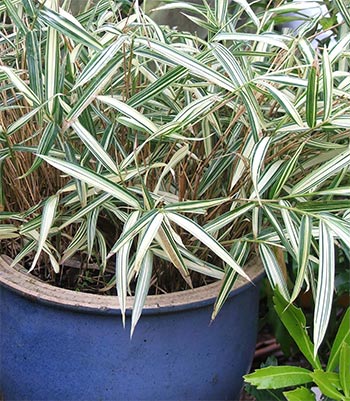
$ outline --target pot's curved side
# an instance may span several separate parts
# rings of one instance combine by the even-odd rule
[[[98,295],[73,291],[60,288],[50,285],[37,279],[33,276],[27,273],[26,269],[19,265],[11,267],[12,259],[4,255],[0,257],[0,284],[28,298],[62,308],[69,308],[75,310],[85,311],[91,313],[103,313],[120,314],[118,299],[114,296]],[[199,307],[205,304],[212,304],[218,293],[222,282],[216,282],[207,286],[200,287],[195,289],[159,295],[152,295],[147,297],[143,312],[145,314],[152,313],[166,313],[179,310]],[[245,270],[253,283],[259,280],[263,272],[261,264],[255,258],[246,265]],[[233,296],[242,290],[244,286],[252,285],[248,281],[239,276],[230,295]],[[134,302],[134,297],[127,297],[127,307],[128,313],[130,313]]]
[[[9,277],[1,271],[1,310],[0,367],[1,373],[0,386],[6,400],[57,401],[110,400],[232,400],[237,398],[242,382],[242,375],[249,370],[255,344],[259,294],[257,285],[243,284],[235,290],[214,322],[209,324],[214,298],[210,302],[204,297],[187,308],[178,299],[179,307],[169,306],[159,314],[162,308],[151,302],[146,308],[147,313],[141,318],[132,341],[129,337],[129,318],[126,329],[122,328],[121,319],[115,316],[117,303],[102,310],[90,304],[84,307],[81,314],[79,305],[75,308],[69,303],[63,307],[54,302],[39,299],[40,294],[24,295],[17,280],[14,288],[10,288]],[[68,295],[66,291],[58,289],[64,296]],[[27,280],[29,275],[20,273]]]

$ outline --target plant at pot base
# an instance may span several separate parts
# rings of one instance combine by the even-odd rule
[[[249,295],[228,318],[218,314],[240,277],[248,284],[253,275],[244,267],[260,256],[272,286],[280,289],[284,301],[292,303],[306,284],[313,287],[316,307],[314,330],[315,354],[322,341],[327,327],[334,282],[334,245],[349,250],[349,206],[348,167],[350,159],[348,131],[347,57],[341,50],[350,40],[347,35],[336,46],[317,56],[308,39],[274,33],[273,19],[285,10],[281,7],[257,12],[244,2],[215,1],[215,8],[175,2],[160,9],[182,7],[192,20],[208,30],[207,40],[157,24],[136,4],[125,18],[120,5],[104,1],[75,18],[53,0],[44,3],[5,0],[0,11],[6,13],[2,29],[0,73],[5,117],[1,122],[1,174],[2,204],[0,234],[7,254],[13,257],[13,262],[3,261],[3,287],[18,286],[16,269],[9,268],[23,260],[29,271],[56,284],[82,289],[94,282],[95,292],[117,291],[122,325],[131,324],[132,342],[125,331],[117,329],[116,317],[108,328],[113,336],[107,341],[104,318],[90,325],[85,316],[73,319],[74,296],[82,300],[79,309],[116,314],[114,301],[92,308],[92,295],[62,291],[67,301],[67,326],[72,327],[82,320],[76,339],[81,351],[73,351],[70,337],[59,329],[64,316],[53,317],[46,304],[62,305],[55,297],[58,288],[27,289],[27,297],[35,298],[48,289],[38,313],[26,305],[35,317],[47,315],[52,324],[44,325],[51,337],[70,345],[58,369],[51,363],[57,356],[44,339],[34,342],[50,355],[38,371],[46,371],[48,362],[59,378],[74,354],[85,370],[80,382],[88,377],[96,390],[108,382],[102,397],[111,399],[110,392],[117,391],[121,399],[147,398],[147,391],[124,389],[120,367],[131,361],[131,367],[124,367],[126,383],[139,381],[152,364],[165,387],[176,381],[166,359],[171,347],[171,361],[182,374],[176,389],[153,390],[148,399],[213,399],[234,397],[241,385],[230,386],[229,367],[237,362],[240,376],[247,371],[252,349],[241,362],[241,344],[254,336],[254,323],[233,343],[232,327],[248,318]],[[138,358],[149,346],[148,333],[155,331],[155,318],[145,319],[161,302],[147,295],[198,287],[209,280],[221,280],[211,316],[218,319],[208,328],[209,315],[197,311],[187,315],[201,317],[195,335],[188,335],[189,328],[173,321],[171,304],[162,312],[171,325],[167,330],[163,322],[153,342],[163,347],[141,363]],[[34,203],[30,198],[25,209],[9,195],[13,184],[32,177],[43,186],[43,197]],[[102,370],[112,376],[99,383],[92,379],[91,365],[97,362],[82,345],[102,337],[108,346],[98,348],[104,357]],[[203,337],[209,333],[203,346],[192,353],[205,358],[210,374],[205,373],[204,362],[197,362],[196,369],[181,368],[189,363],[187,339]],[[15,331],[22,333],[20,345],[28,332],[40,335],[30,321],[14,330],[10,319],[5,324],[10,328],[4,348]],[[289,286],[283,273],[287,256],[297,270],[294,286]],[[22,301],[2,289],[3,299],[16,308],[8,316],[24,311]],[[24,157],[32,163],[26,172],[16,168]],[[229,355],[220,370],[209,361]],[[34,399],[45,399],[45,389],[35,387]],[[82,388],[74,381],[79,397],[87,397]],[[222,338],[216,330],[230,323]],[[182,350],[187,361],[175,364]],[[56,393],[56,399],[64,399],[69,393]],[[313,274],[315,264],[319,266],[317,280]],[[10,361],[18,367],[18,353]],[[72,257],[82,262],[78,271]],[[33,361],[33,348],[25,356]],[[7,383],[15,381],[8,370]],[[248,22],[240,23],[247,14]],[[8,118],[18,112],[18,118]]]
[[[313,389],[316,387],[322,395],[322,399],[326,399],[344,401],[349,400],[350,394],[349,381],[350,361],[350,308],[347,309],[339,326],[338,331],[333,342],[327,364],[323,370],[319,357],[313,353],[314,345],[309,336],[305,325],[306,319],[302,311],[294,306],[288,304],[277,290],[274,297],[275,308],[279,317],[287,329],[306,359],[312,367],[314,371],[296,366],[271,366],[259,369],[252,373],[245,376],[245,381],[261,390],[269,390],[295,388],[283,392],[283,398],[275,396],[276,399],[292,401],[301,400],[316,400]],[[274,396],[272,391],[269,396]]]

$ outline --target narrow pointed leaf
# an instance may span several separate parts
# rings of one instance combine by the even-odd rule
[[[270,137],[264,137],[254,146],[251,157],[251,162],[250,166],[251,170],[251,175],[255,191],[257,195],[258,199],[260,198],[258,184],[262,169],[264,161],[271,139]]]
[[[27,101],[30,105],[39,105],[40,101],[36,95],[32,90],[11,68],[4,66],[0,66],[0,72],[2,72],[6,74],[12,83],[23,95]]]
[[[48,236],[55,217],[57,207],[59,198],[55,195],[48,198],[45,202],[42,215],[41,223],[40,234],[37,251],[32,263],[31,267],[29,272],[33,270],[38,260],[40,255]]]
[[[68,162],[54,158],[48,156],[38,155],[54,167],[75,178],[79,180],[103,191],[109,194],[130,206],[135,208],[139,208],[140,204],[137,198],[129,191],[120,185],[116,184],[100,175],[99,175],[92,171],[69,162]]]
[[[333,93],[333,76],[331,63],[328,52],[326,47],[323,52],[322,68],[323,74],[323,86],[324,106],[323,121],[328,120],[330,116],[332,111]]]
[[[292,194],[300,194],[306,192],[310,190],[314,190],[330,177],[334,175],[343,168],[348,166],[350,162],[350,151],[348,150],[333,158],[327,162],[323,163],[320,167],[315,169],[295,185],[290,192]]]
[[[170,212],[166,214],[168,218],[180,226],[187,231],[204,244],[210,249],[220,258],[226,263],[234,270],[249,281],[250,281],[250,278],[225,249],[225,248],[202,228],[198,224],[184,216],[178,215],[180,214]]]
[[[285,300],[289,300],[289,295],[285,278],[284,279],[283,273],[279,264],[276,257],[270,247],[264,244],[259,244],[259,251],[266,273],[272,287],[274,288],[278,288]]]
[[[121,101],[109,96],[98,96],[97,99],[102,102],[114,108],[127,117],[132,121],[135,126],[142,130],[152,134],[158,131],[158,127],[150,120],[142,114],[132,107]]]
[[[317,356],[317,351],[323,340],[326,332],[330,316],[334,290],[335,266],[335,255],[333,237],[329,229],[321,219],[319,226],[320,234],[319,246],[320,260],[319,264],[317,286],[317,290],[315,302],[314,329],[314,335],[313,335],[315,347],[314,351],[314,355]]]
[[[178,270],[184,279],[191,288],[192,284],[188,270],[183,257],[179,249],[179,245],[174,237],[171,227],[168,221],[165,219],[158,233],[157,240],[162,248],[166,253],[170,260]]]
[[[163,213],[158,213],[154,215],[148,224],[143,231],[142,236],[138,244],[135,261],[133,267],[133,271],[137,276],[144,257],[149,249],[152,242],[158,232],[159,228],[162,223],[163,219]]]
[[[292,303],[297,297],[301,289],[306,276],[307,269],[309,261],[311,240],[312,236],[312,219],[308,216],[304,215],[302,218],[299,230],[299,238],[298,242],[299,246],[298,253],[298,271],[293,288],[293,292],[291,296],[290,302]]]
[[[319,80],[319,73],[317,67],[316,60],[312,66],[311,66],[308,77],[308,83],[306,95],[306,119],[308,126],[312,128],[316,125],[317,109],[318,86]]]
[[[340,351],[339,368],[339,373],[340,381],[341,385],[346,397],[350,397],[350,347],[347,343],[343,343]]]
[[[117,252],[126,244],[132,240],[135,236],[139,234],[142,230],[149,222],[157,212],[156,210],[152,210],[150,211],[145,213],[142,217],[138,218],[136,222],[124,233],[123,233],[113,246],[108,255],[108,257],[109,257]]]
[[[118,39],[109,46],[99,53],[94,56],[89,62],[84,69],[78,79],[73,89],[74,91],[78,87],[83,85],[90,80],[100,73],[103,68],[112,60],[115,55],[120,49],[124,43],[128,40],[128,36],[122,34]]]
[[[47,8],[43,8],[40,12],[40,19],[48,25],[53,29],[70,38],[77,43],[83,44],[96,50],[102,50],[103,48],[101,44],[89,33],[85,30],[77,20],[71,15],[69,19],[52,9]]]
[[[132,338],[137,323],[141,315],[144,304],[149,291],[150,283],[152,275],[153,261],[153,253],[148,250],[143,260],[135,292],[135,296],[132,314],[131,331],[131,336]]]
[[[125,328],[125,316],[127,295],[128,281],[128,277],[129,255],[131,247],[133,241],[133,237],[130,238],[119,250],[115,255],[116,281],[116,285],[119,304],[120,309],[122,316],[122,323]],[[139,218],[140,214],[137,210],[136,212],[131,213],[126,222],[123,229],[122,236],[126,234],[130,229],[134,227]]]

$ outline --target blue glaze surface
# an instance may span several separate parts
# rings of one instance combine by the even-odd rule
[[[255,348],[259,295],[258,286],[248,284],[233,292],[215,321],[209,325],[214,299],[176,311],[176,307],[162,313],[149,311],[142,316],[131,341],[129,327],[123,329],[121,319],[113,314],[94,311],[80,313],[78,309],[54,307],[48,302],[40,302],[34,297],[24,296],[6,286],[1,286],[0,388],[6,401],[63,401],[208,400],[238,400],[243,376],[249,369]]]

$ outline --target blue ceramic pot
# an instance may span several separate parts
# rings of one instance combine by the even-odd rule
[[[216,320],[209,325],[214,301],[219,288],[219,283],[193,290],[164,295],[148,297],[144,311],[131,341],[129,327],[123,329],[116,297],[87,294],[61,289],[43,283],[20,270],[10,268],[8,258],[0,258],[1,307],[0,370],[1,375],[0,386],[5,401],[55,401],[178,400],[235,400],[239,398],[243,375],[249,371],[255,347],[259,296],[258,283],[262,275],[260,266],[256,261],[247,266],[247,271],[256,285],[238,280],[237,284]],[[129,299],[129,308],[134,300]]]

